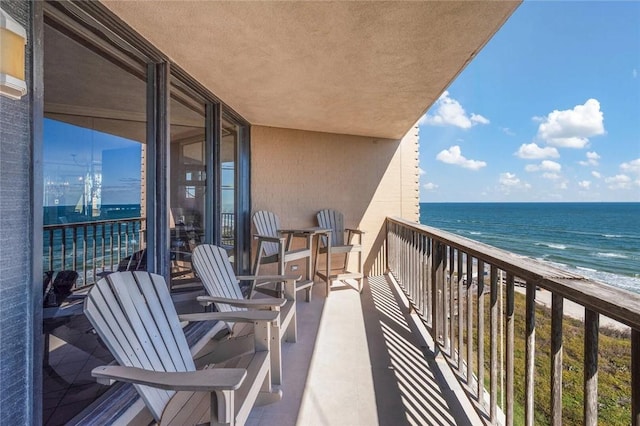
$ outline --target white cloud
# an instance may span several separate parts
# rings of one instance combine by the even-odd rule
[[[584,189],[590,189],[591,182],[586,180],[583,180],[578,182],[578,186],[579,186]]]
[[[526,190],[531,188],[531,185],[527,183],[522,181],[513,173],[508,172],[504,172],[499,175],[498,181],[500,185],[500,190],[505,194],[509,194],[513,190]]]
[[[500,129],[507,135],[510,136],[514,136],[516,135],[510,128],[504,127]]]
[[[478,114],[472,113],[469,117],[459,102],[449,96],[449,92],[445,91],[436,102],[434,105],[435,111],[433,115],[426,114],[420,119],[420,124],[445,126],[449,125],[459,127],[464,129],[468,129],[477,124],[487,124],[491,123],[488,119]]]
[[[529,172],[534,172],[543,171],[548,173],[543,174],[542,176],[548,179],[557,179],[561,176],[557,174],[562,169],[562,165],[554,161],[548,160],[544,160],[539,164],[527,164],[524,169]]]
[[[440,161],[448,164],[452,164],[456,165],[473,170],[477,170],[486,166],[487,165],[485,161],[471,160],[466,158],[462,155],[460,147],[457,145],[455,145],[446,150],[442,150],[441,152],[437,154],[436,159]]]
[[[602,157],[594,151],[592,152],[587,152],[586,154],[587,160],[585,161],[580,161],[579,164],[585,166],[598,166],[599,162],[597,161]]]
[[[500,184],[506,186],[516,186],[520,185],[521,182],[519,178],[517,178],[515,174],[507,172],[500,174],[499,181]]]
[[[500,173],[500,178],[499,176],[498,181],[503,187],[514,188],[523,188],[527,189],[532,187],[528,183],[521,181],[514,173],[506,172],[504,173]]]
[[[426,174],[425,170],[421,168],[419,168],[418,171],[419,175],[421,176]]]
[[[596,179],[600,179],[601,178],[601,174],[600,173],[596,171],[592,171],[591,173],[593,177],[598,178]]]
[[[561,171],[562,167],[559,163],[553,161],[547,160],[543,160],[540,164],[536,165],[531,164],[526,166],[525,169],[527,172],[544,171],[553,172],[557,172]]]
[[[603,122],[603,114],[600,108],[600,103],[595,99],[588,99],[584,105],[578,105],[569,110],[555,110],[548,114],[541,123],[538,130],[538,137],[543,140],[548,144],[554,146],[568,148],[584,148],[588,143],[590,137],[601,135],[605,133]]]
[[[472,113],[470,117],[471,122],[479,124],[489,124],[490,122],[488,119],[478,114]]]
[[[425,190],[430,191],[434,190],[438,188],[438,185],[434,183],[429,182],[424,184],[423,187]]]
[[[559,172],[563,167],[558,163],[553,161],[547,160],[545,160],[541,162],[541,169],[544,170]]]
[[[634,79],[637,78],[638,74],[637,68],[636,70],[635,67],[632,71],[632,75]]]
[[[555,180],[560,179],[561,177],[560,175],[554,172],[544,172],[542,176],[546,179]],[[563,189],[565,189],[564,187]]]
[[[532,159],[555,158],[559,158],[559,154],[558,150],[554,147],[541,147],[534,143],[521,145],[515,155],[523,159]]]
[[[624,163],[620,164],[620,169],[625,172],[635,174],[639,174],[640,176],[640,158]]]
[[[628,175],[620,174],[615,176],[606,178],[605,181],[609,186],[610,189],[629,189],[631,186],[632,180]]]
[[[558,185],[558,188],[564,190],[568,189],[568,185],[567,181],[564,181]]]

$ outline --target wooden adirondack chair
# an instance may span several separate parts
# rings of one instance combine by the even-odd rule
[[[316,249],[314,268],[314,276],[317,275],[327,283],[327,295],[330,291],[332,280],[351,279],[356,279],[358,282],[358,292],[362,291],[363,268],[362,253],[362,236],[364,232],[360,230],[345,228],[343,214],[338,211],[329,209],[325,209],[318,212],[316,215],[319,227],[331,230],[330,236],[320,236],[320,242]],[[317,266],[318,253],[327,253],[329,250],[329,257],[334,254],[345,254],[344,263],[340,271],[334,274],[328,264],[326,273],[318,271]],[[349,255],[356,252],[358,256],[358,269],[355,273],[347,270],[349,263]],[[354,236],[358,236],[358,243],[353,245],[352,241]],[[347,237],[345,242],[345,231]]]
[[[252,219],[257,232],[253,237],[258,240],[257,253],[253,267],[253,275],[258,276],[261,264],[278,263],[277,275],[284,275],[286,271],[286,266],[288,262],[306,258],[307,260],[305,278],[298,281],[296,287],[297,291],[306,290],[306,301],[310,303],[313,284],[311,273],[312,269],[312,234],[303,230],[285,230],[281,228],[278,216],[268,211],[256,211]],[[304,238],[305,244],[303,248],[291,249],[294,237]]]
[[[160,424],[183,425],[198,424],[209,421],[213,424],[244,424],[252,406],[281,400],[281,390],[274,391],[271,386],[269,352],[271,323],[278,323],[279,315],[277,311],[236,312],[191,314],[178,317],[163,276],[142,271],[113,273],[102,279],[89,291],[84,308],[85,314],[120,365],[96,367],[91,374],[104,384],[122,381],[133,383],[153,416]],[[254,323],[255,351],[232,360],[226,365],[238,368],[224,368],[223,364],[197,371],[179,320],[191,321],[208,320],[235,321],[248,321]]]
[[[270,348],[272,385],[282,385],[282,368],[281,343],[283,339],[289,342],[295,342],[297,338],[296,299],[296,281],[301,277],[273,276],[256,277],[252,276],[236,276],[234,272],[226,251],[222,248],[214,245],[203,244],[196,247],[192,256],[192,266],[202,281],[209,296],[199,296],[198,300],[205,305],[213,303],[219,312],[243,312],[251,309],[280,311],[280,323],[272,327],[273,342]],[[239,280],[253,281],[262,279],[274,282],[284,282],[284,294],[286,301],[283,306],[283,300],[274,298],[257,298],[249,300],[244,298],[239,285]],[[230,331],[235,338],[216,348],[217,357],[221,359],[227,358],[247,350],[246,343],[252,341],[246,338],[248,330],[236,330],[237,324],[228,323]],[[250,296],[254,293],[252,289]]]

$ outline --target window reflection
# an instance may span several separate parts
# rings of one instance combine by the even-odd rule
[[[190,260],[193,249],[204,241],[205,231],[206,199],[205,119],[204,104],[195,102],[175,89],[172,93],[170,112],[171,110],[170,177],[170,239],[171,277],[172,285],[192,281],[194,277]]]
[[[85,366],[107,364],[114,359],[91,330],[91,326],[82,314],[84,287],[115,270],[146,269],[145,242],[145,201],[146,83],[142,67],[134,74],[119,66],[97,47],[89,48],[50,26],[44,25],[44,118],[42,155],[43,161],[43,322],[44,350],[43,381],[43,423],[65,424],[109,388],[97,383]]]
[[[43,189],[44,256],[43,269],[54,273],[64,270],[73,270],[79,274],[75,288],[91,284],[106,273],[127,268],[134,257],[142,259],[145,246],[145,187],[146,97],[146,83],[141,77],[128,72],[100,54],[82,45],[47,25],[45,29],[44,76]],[[146,269],[146,262],[135,261],[137,268]]]
[[[45,160],[43,166],[44,188],[44,225],[50,225],[58,223],[79,222],[140,216],[141,183],[141,169],[142,145],[138,142],[88,128],[82,127],[51,119],[45,119],[43,152]]]
[[[223,118],[222,123],[222,135],[220,152],[221,160],[221,243],[227,250],[231,259],[234,260],[236,253],[236,197],[237,193],[236,188],[236,182],[237,146],[239,134],[239,126]]]

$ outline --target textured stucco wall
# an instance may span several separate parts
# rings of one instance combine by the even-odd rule
[[[31,146],[30,99],[28,95],[17,101],[0,96],[0,425],[33,424],[37,416],[33,417],[33,363],[32,350],[34,330],[32,322],[33,316],[31,288],[32,276],[32,238],[33,232],[31,197],[31,169],[32,151]],[[26,1],[3,1],[1,7],[30,32],[30,3]],[[26,66],[29,75],[30,66]],[[27,51],[27,59],[31,56]]]
[[[369,273],[383,241],[382,225],[386,216],[398,216],[418,221],[418,139],[417,128],[411,128],[402,140],[394,140],[256,126],[252,126],[251,138],[252,160],[252,210],[270,210],[279,215],[283,228],[294,227],[316,226],[315,215],[319,209],[332,208],[344,212],[346,226],[358,228],[365,231],[365,271]]]

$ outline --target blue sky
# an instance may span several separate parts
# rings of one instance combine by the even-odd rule
[[[84,179],[89,175],[93,163],[93,172],[101,177],[101,204],[140,204],[141,154],[141,144],[124,138],[50,119],[44,118],[43,164],[44,192],[44,206],[55,205],[56,199],[60,205],[75,205],[85,189]]]
[[[473,201],[640,201],[640,2],[531,2],[525,1],[419,122],[421,202]]]

